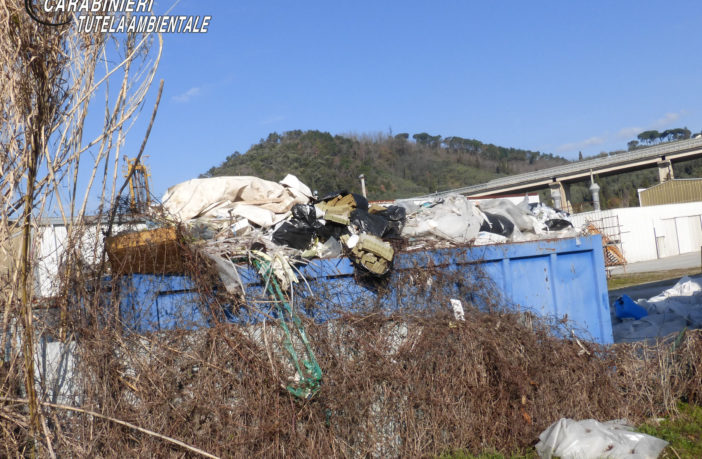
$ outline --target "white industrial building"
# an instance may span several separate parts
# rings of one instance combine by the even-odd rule
[[[693,252],[699,252],[702,247],[702,201],[685,203],[638,207],[622,208],[574,214],[570,217],[576,227],[591,222],[620,247],[628,263],[658,259]]]

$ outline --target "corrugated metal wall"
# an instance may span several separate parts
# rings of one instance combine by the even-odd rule
[[[669,204],[702,201],[702,179],[674,179],[652,187],[640,192],[640,196],[641,206],[647,206]]]

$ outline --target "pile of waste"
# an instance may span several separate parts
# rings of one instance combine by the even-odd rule
[[[526,197],[518,206],[508,199],[485,200],[476,205],[463,195],[452,194],[437,200],[418,204],[411,201],[400,201],[396,203],[407,210],[407,221],[401,236],[408,238],[409,242],[418,242],[417,248],[424,246],[423,241],[441,241],[445,243],[482,245],[509,242],[519,242],[545,238],[572,237],[579,235],[581,231],[573,226],[567,213],[557,211],[541,204],[531,205]]]
[[[542,205],[529,204],[527,198],[517,206],[507,199],[486,200],[477,205],[463,195],[453,194],[428,202],[398,201],[389,206],[370,202],[363,196],[343,190],[319,198],[304,184],[291,174],[277,183],[254,177],[222,177],[195,179],[170,187],[162,200],[164,209],[177,220],[185,223],[194,239],[200,243],[202,251],[215,263],[229,292],[244,291],[231,260],[253,254],[267,262],[284,289],[298,281],[291,264],[311,258],[349,257],[357,268],[376,276],[386,275],[391,269],[396,248],[401,247],[407,250],[472,244],[477,245],[526,241],[543,238],[572,237],[580,234],[566,214]]]
[[[321,198],[314,198],[309,188],[290,174],[278,184],[254,177],[223,177],[190,180],[169,189],[163,199],[164,207],[169,213],[187,224],[195,237],[205,242],[204,251],[214,258],[218,266],[227,266],[220,258],[229,258],[258,246],[258,254],[266,254],[279,265],[274,271],[285,285],[297,280],[289,267],[289,258],[329,258],[347,255],[361,268],[375,275],[384,275],[391,269],[394,250],[388,239],[399,238],[405,221],[404,207],[372,205],[363,196],[345,191],[335,192]]]
[[[614,302],[614,308],[613,333],[615,342],[630,342],[644,340],[652,341],[686,329],[702,329],[702,277],[691,278],[686,276],[678,281],[674,286],[649,299],[639,299],[635,301],[627,295],[623,295]]]

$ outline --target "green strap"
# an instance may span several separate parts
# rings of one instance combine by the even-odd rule
[[[285,334],[284,346],[290,356],[291,361],[297,372],[301,377],[300,383],[296,385],[288,385],[286,389],[296,397],[305,399],[311,397],[319,390],[322,379],[322,371],[316,359],[301,321],[287,301],[277,280],[272,273],[271,263],[254,260],[254,264],[264,278],[268,280],[268,293],[277,301],[275,305],[280,315],[278,322]],[[302,361],[302,368],[298,356],[293,346],[291,333],[287,323],[288,319],[293,325],[305,347],[307,359]]]

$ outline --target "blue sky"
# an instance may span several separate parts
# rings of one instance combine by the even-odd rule
[[[581,150],[585,156],[622,148],[642,130],[688,126],[694,133],[702,130],[701,51],[702,1],[619,1],[531,1],[490,2],[480,1],[372,1],[266,2],[180,0],[171,14],[213,15],[207,35],[166,35],[163,56],[156,79],[165,79],[164,95],[147,149],[153,192],[159,197],[169,186],[198,176],[236,151],[243,152],[273,131],[316,129],[336,134],[351,133],[403,132],[454,135],[496,144],[553,153],[574,159]],[[155,0],[154,13],[163,13],[172,2]],[[132,130],[137,150],[144,128]],[[146,104],[141,121],[145,126],[152,107]]]

